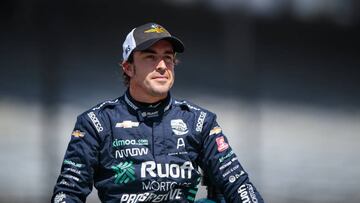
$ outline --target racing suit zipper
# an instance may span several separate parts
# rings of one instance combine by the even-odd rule
[[[152,154],[154,158],[154,159],[156,163],[155,148],[155,130],[156,122],[153,122],[152,125]]]

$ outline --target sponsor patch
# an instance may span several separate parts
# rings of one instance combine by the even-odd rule
[[[56,195],[54,198],[54,203],[65,203],[65,201],[62,201],[66,198],[66,194],[65,194],[62,192],[61,192],[57,194]]]
[[[194,168],[191,162],[189,161],[184,162],[181,166],[177,164],[173,163],[172,164],[166,163],[156,163],[153,161],[146,161],[148,162],[143,162],[141,166],[141,178],[145,178],[149,176],[153,177],[154,178],[158,177],[161,178],[170,178],[168,177],[174,178],[191,179]]]
[[[211,135],[218,134],[222,132],[222,129],[218,126],[214,127],[210,132],[209,135]]]
[[[112,144],[114,148],[115,147],[128,146],[130,145],[135,146],[139,146],[148,145],[148,140],[146,139],[136,139],[138,140],[132,139],[128,139],[124,140],[120,139],[115,139]]]
[[[89,118],[90,118],[98,132],[104,131],[103,130],[103,128],[100,122],[96,116],[94,112],[90,112],[87,114]]]
[[[200,115],[197,121],[196,127],[196,131],[199,132],[201,132],[203,127],[204,121],[207,114],[208,113],[206,113],[202,111],[201,113],[200,111]]]
[[[131,157],[140,156],[148,154],[148,148],[126,148],[128,149],[124,149],[116,150],[115,153],[115,157],[116,159],[126,157]]]
[[[229,182],[231,183],[235,182],[238,178],[244,174],[245,174],[245,172],[241,170],[242,171],[238,174],[233,175],[229,176]]]
[[[150,193],[150,192],[141,193],[125,194],[124,194],[121,196],[120,203],[126,203],[145,202],[172,202],[172,200],[181,200],[182,198],[183,192],[182,194],[182,189],[173,189],[175,190],[171,190],[167,193],[163,194]]]
[[[76,131],[73,131],[71,135],[75,137],[81,138],[79,137],[84,137],[85,133],[78,130],[74,130]]]
[[[186,151],[182,151],[178,152],[173,152],[167,154],[170,156],[179,155],[188,154],[188,152]]]
[[[143,112],[140,114],[144,117],[152,118],[155,117],[159,116],[159,111],[156,111],[152,112]]]
[[[66,180],[62,179],[59,183],[60,185],[64,185],[72,188],[76,186],[75,185],[74,183],[68,183]]]
[[[128,121],[125,121],[117,123],[116,122],[116,126],[114,127],[119,128],[130,128],[137,127],[139,126],[139,122]]]
[[[69,165],[79,168],[83,167],[85,165],[78,163],[76,163],[70,160],[65,159],[63,163],[67,165]]]
[[[191,183],[192,182],[187,182],[181,183],[183,182],[169,181],[162,181],[148,180],[150,181],[146,181],[142,182],[142,189],[145,191],[157,191],[164,192],[168,191],[173,190],[180,187],[190,187]]]
[[[175,135],[184,135],[188,133],[188,129],[186,123],[181,119],[173,119],[175,120],[171,120],[171,125],[172,131],[173,131]]]
[[[74,181],[79,182],[80,179],[79,178],[72,175],[64,174],[65,175],[61,175],[61,176],[66,178],[76,180]]]
[[[222,157],[221,157],[218,159],[220,163],[221,163],[225,160],[231,157],[231,156],[235,153],[231,150],[228,154]]]
[[[135,168],[133,165],[132,161],[128,162],[122,162],[115,166],[110,167],[115,171],[115,184],[125,184],[129,182],[135,181]]]
[[[229,146],[225,141],[225,140],[224,136],[221,136],[216,138],[217,148],[219,152],[222,152],[226,150],[226,148],[227,150]]]
[[[229,161],[221,166],[220,166],[219,170],[222,170],[226,168],[232,164],[233,162],[237,160],[237,157],[232,158],[230,161]]]
[[[258,201],[256,197],[256,196],[253,186],[251,184],[247,184],[247,185],[249,192],[251,198],[254,203],[257,203]]]
[[[236,165],[227,171],[222,175],[224,178],[228,175],[236,170],[240,167],[240,165]]]
[[[258,202],[253,188],[252,185],[248,184],[244,184],[239,187],[238,192],[241,198],[242,202],[243,203],[248,203],[252,202],[256,203]],[[250,199],[251,197],[251,201]]]
[[[64,168],[65,171],[71,171],[72,172],[80,175],[81,173],[81,171],[73,168]]]
[[[232,162],[230,161],[220,167],[219,170],[222,170],[226,168],[231,165]]]

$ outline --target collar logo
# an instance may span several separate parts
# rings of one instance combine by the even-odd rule
[[[159,25],[155,24],[153,24],[150,29],[144,31],[144,33],[163,33],[167,32],[164,28]]]
[[[171,125],[172,131],[175,133],[173,134],[180,135],[184,135],[188,133],[188,129],[186,123],[181,119],[173,119],[175,120],[171,120]]]
[[[137,127],[139,126],[139,122],[127,121],[122,121],[124,122],[116,123],[116,126],[114,127],[119,128],[128,128]]]

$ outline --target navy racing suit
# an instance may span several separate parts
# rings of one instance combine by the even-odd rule
[[[85,202],[87,195],[91,192],[93,184],[97,189],[101,202],[194,202],[201,175],[199,171],[199,166],[210,179],[210,180],[224,195],[227,202],[260,203],[264,200],[250,181],[247,174],[242,167],[216,120],[216,115],[207,110],[184,101],[178,101],[169,96],[161,102],[155,105],[144,105],[133,100],[128,91],[124,95],[114,100],[104,102],[78,116],[76,124],[66,151],[60,174],[57,180],[51,202]]]

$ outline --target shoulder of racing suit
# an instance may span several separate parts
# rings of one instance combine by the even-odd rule
[[[89,121],[96,130],[99,135],[108,132],[110,129],[109,124],[111,123],[109,115],[109,111],[111,111],[117,106],[121,105],[120,109],[126,108],[126,104],[121,97],[115,99],[102,102],[94,106],[80,115],[79,117],[81,117]],[[210,131],[211,124],[216,118],[216,114],[206,109],[186,100],[179,100],[175,99],[173,103],[173,108],[174,106],[176,111],[186,111],[194,115],[194,126],[192,126],[198,134],[206,134],[207,131]]]
[[[195,115],[194,116],[195,121],[193,126],[195,130],[198,134],[207,135],[210,131],[211,126],[216,119],[216,114],[206,109],[186,100],[175,100],[174,104],[178,106],[183,110],[185,110],[190,112]]]
[[[120,98],[116,98],[116,99],[104,101],[96,105],[84,112],[78,116],[78,120],[80,118],[87,120],[91,123],[91,125],[96,131],[99,135],[105,133],[111,129],[107,126],[110,124],[110,119],[107,115],[106,111],[111,111],[114,107],[120,104]]]

